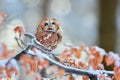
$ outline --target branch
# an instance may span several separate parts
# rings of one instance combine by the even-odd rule
[[[28,50],[32,48],[30,47],[35,47],[39,50],[43,52],[38,54],[40,55],[37,54],[38,57],[42,57],[47,60],[51,63],[58,66],[59,67],[64,69],[67,73],[71,73],[79,75],[87,76],[92,80],[92,79],[97,80],[97,77],[100,73],[110,75],[108,76],[113,76],[114,74],[114,72],[113,71],[99,70],[84,70],[73,67],[68,66],[64,65],[63,64],[59,62],[54,59],[53,59],[50,57],[48,56],[52,54],[54,54],[54,53],[46,51],[41,48],[42,47],[47,48],[45,49],[50,50],[48,48],[41,44],[37,41],[34,35],[27,33],[24,35],[29,38],[31,41],[31,42],[27,44],[26,48],[23,49],[19,54],[12,58],[14,58],[18,60],[20,56],[20,55],[25,54],[27,54]],[[30,54],[33,55],[35,54]],[[49,55],[48,54],[49,52]]]
[[[61,68],[63,68],[66,72],[72,74],[70,73],[79,75],[88,76],[90,79],[91,77],[91,80],[94,80],[92,79],[96,80],[97,80],[97,75],[98,77],[99,73],[108,74],[109,76],[113,76],[114,74],[114,72],[113,71],[99,70],[84,70],[72,67],[66,66],[59,62],[58,62],[55,60],[51,58],[46,54],[44,53],[40,53],[42,54],[36,56],[41,57],[42,57],[47,60],[52,64],[56,65]],[[28,47],[21,51],[21,53],[20,53],[14,57],[15,59],[19,60],[20,55],[24,54],[28,54],[25,52],[28,51],[28,48],[29,50],[31,45],[28,46]],[[33,54],[29,54],[32,55],[33,57]]]
[[[70,73],[74,73],[75,74],[87,76],[91,77],[92,76],[96,76],[100,74],[98,73],[108,74],[109,76],[113,76],[114,74],[114,72],[112,71],[98,70],[85,70],[79,69],[72,67],[66,66],[52,59],[48,56],[45,54],[41,54],[42,57],[49,61],[53,64],[59,66],[61,68],[65,69],[66,72]]]

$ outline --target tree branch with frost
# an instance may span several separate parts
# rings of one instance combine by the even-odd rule
[[[21,54],[27,54],[28,50],[32,48],[30,47],[34,47],[41,51],[42,53],[39,54],[38,52],[39,55],[36,56],[41,57],[42,57],[47,60],[52,64],[56,65],[61,68],[62,68],[68,73],[80,75],[87,76],[92,80],[92,79],[97,80],[97,76],[101,73],[103,74],[107,74],[109,76],[113,76],[114,74],[114,72],[113,71],[99,70],[84,70],[73,67],[67,66],[57,61],[49,56],[50,55],[53,54],[54,54],[54,53],[43,50],[41,47],[43,47],[48,50],[51,50],[49,49],[43,45],[38,42],[35,37],[35,36],[29,33],[25,33],[25,36],[29,38],[30,40],[31,41],[26,44],[25,45],[24,43],[25,47],[19,54],[14,57],[16,59],[18,59],[19,58]],[[18,40],[20,39],[15,39]],[[32,55],[34,54],[29,54]],[[49,55],[47,54],[49,53]]]
[[[113,76],[114,74],[114,72],[112,71],[98,70],[85,70],[79,69],[72,67],[66,66],[62,64],[61,63],[56,61],[52,59],[46,54],[41,54],[42,57],[49,61],[53,64],[59,66],[61,68],[65,69],[66,72],[75,74],[87,76],[91,77],[92,76],[96,76],[100,73],[107,74],[110,76]]]

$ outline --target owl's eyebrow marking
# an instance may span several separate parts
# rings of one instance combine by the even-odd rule
[[[57,20],[54,18],[52,18],[52,20]]]
[[[48,21],[48,18],[45,18],[45,21]]]

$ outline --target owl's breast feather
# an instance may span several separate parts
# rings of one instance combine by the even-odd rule
[[[51,32],[37,32],[35,35],[37,40],[42,44],[47,47],[53,49],[55,49],[57,46],[59,37],[57,33]]]

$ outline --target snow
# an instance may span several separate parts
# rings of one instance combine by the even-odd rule
[[[118,55],[111,51],[108,53],[108,56],[112,58],[113,57],[116,59],[120,58],[118,56]]]
[[[115,66],[118,66],[119,68],[120,64],[120,58],[118,58],[115,62]]]
[[[4,59],[6,60],[0,60],[0,66],[4,68],[5,67],[7,62],[8,62],[9,59]]]
[[[7,66],[9,69],[13,67],[15,67],[18,71],[19,69],[19,67],[16,60],[15,59],[11,59],[9,64]]]
[[[97,46],[94,46],[96,50],[100,52],[101,56],[104,56],[106,54],[105,50]]]
[[[79,58],[74,57],[76,56],[72,57],[75,61],[77,65],[79,63],[77,62],[81,62],[87,64],[88,64],[88,62],[86,58],[87,58],[87,53],[83,51],[82,50],[81,57]]]

